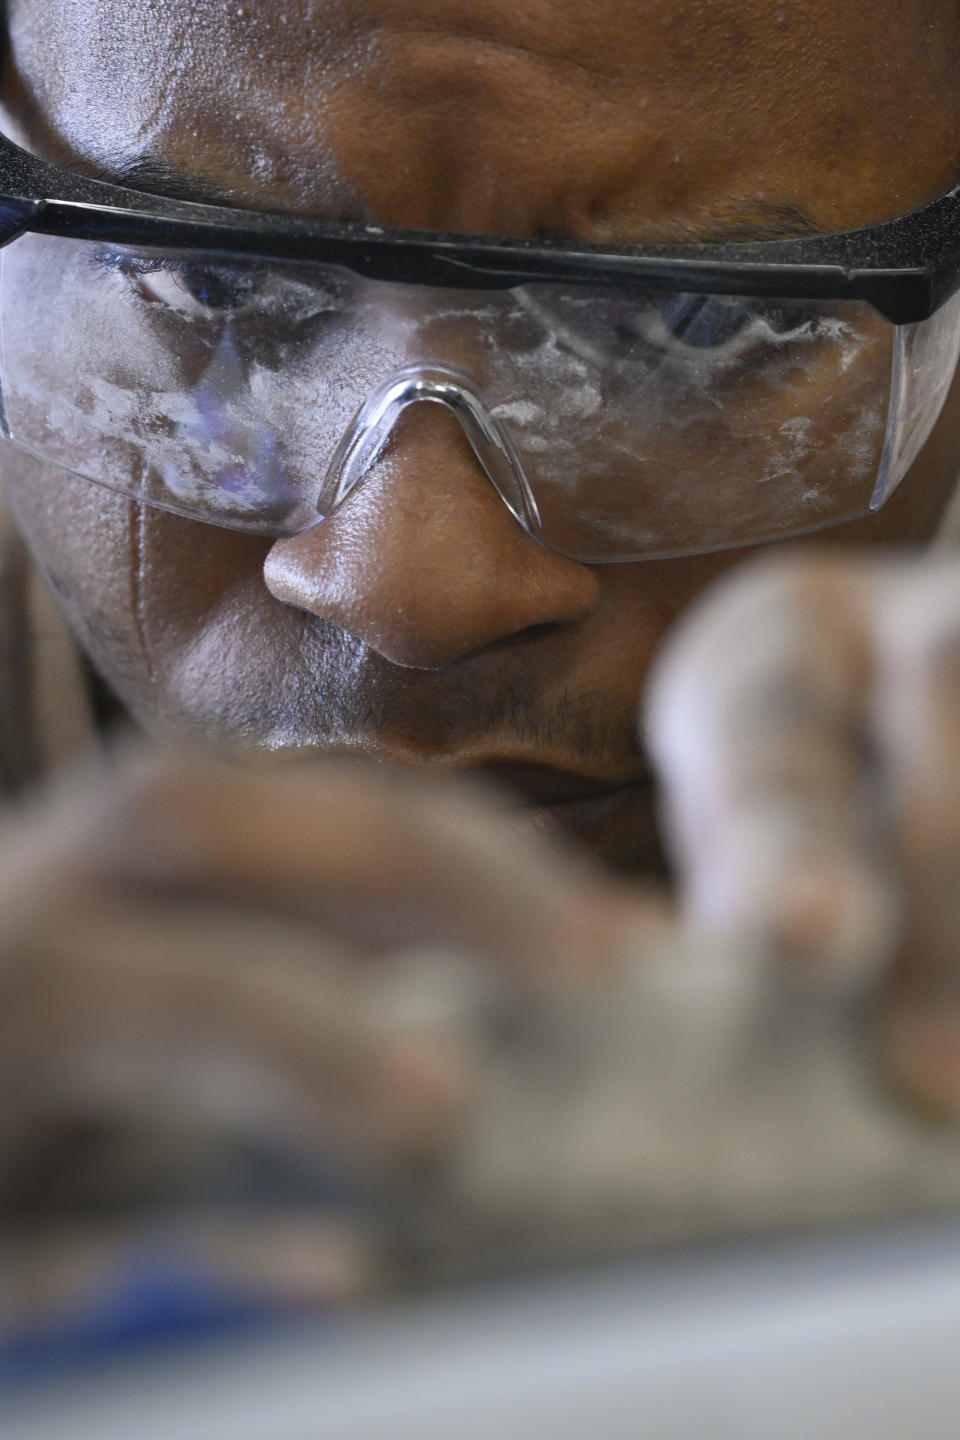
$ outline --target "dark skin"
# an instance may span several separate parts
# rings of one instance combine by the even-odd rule
[[[3,91],[14,132],[47,158],[101,175],[148,175],[158,160],[244,206],[405,226],[614,241],[842,229],[907,211],[947,188],[960,172],[960,120],[954,100],[960,65],[960,22],[951,4],[884,5],[869,22],[823,0],[773,7],[751,0],[684,4],[606,0],[585,7],[547,0],[510,4],[379,1],[268,6],[101,4],[13,4]],[[550,767],[589,789],[623,789],[601,823],[565,816],[607,859],[635,868],[649,859],[649,791],[634,719],[647,667],[664,634],[692,597],[742,558],[738,552],[667,562],[586,566],[546,551],[518,528],[484,477],[452,418],[423,406],[400,426],[391,453],[335,516],[311,531],[272,543],[147,510],[8,449],[2,470],[20,522],[76,629],[108,682],[147,731],[296,754],[335,746],[439,770],[490,769],[529,793],[531,767]],[[827,539],[848,544],[926,541],[955,481],[960,449],[960,394],[955,393],[912,475],[878,516],[838,528]],[[534,798],[565,798],[567,780],[532,783]]]
[[[54,162],[169,189],[171,169],[235,204],[385,224],[600,240],[684,239],[857,226],[913,209],[960,176],[960,14],[952,0],[855,7],[817,0],[770,6],[758,0],[606,0],[576,5],[558,0],[330,0],[271,5],[100,0],[13,0],[2,92],[10,133]],[[147,732],[296,758],[338,748],[439,772],[509,768],[520,792],[534,771],[620,792],[601,824],[565,816],[604,858],[637,869],[649,859],[649,790],[636,715],[651,659],[689,602],[745,558],[739,553],[644,564],[586,566],[543,549],[517,526],[483,475],[451,416],[420,406],[398,428],[389,454],[331,520],[294,538],[270,542],[151,511],[5,447],[2,474],[23,530],[102,675]],[[307,1115],[308,1144],[339,1113],[343,1134],[368,1133],[371,1148],[420,1146],[448,1126],[458,1097],[449,1044],[434,1065],[403,1036],[359,1036],[327,1004],[345,986],[340,960],[380,948],[439,938],[542,985],[602,974],[642,948],[647,912],[468,808],[450,811],[433,787],[402,788],[394,773],[316,765],[282,776],[157,766],[143,781],[122,774],[15,836],[0,871],[11,912],[12,993],[0,996],[15,1121],[44,1055],[84,1062],[110,1042],[126,1046],[150,1096],[183,1077],[182,1033],[197,1034],[199,1050],[254,1057],[321,1106]],[[776,790],[779,732],[735,756],[744,716],[783,719],[786,708],[723,690],[756,620],[782,607],[768,670],[776,703],[783,635],[804,651],[804,619],[820,608],[837,626],[846,694],[862,698],[882,645],[862,619],[891,613],[843,558],[834,570],[790,576],[696,660],[705,689],[692,691],[701,722],[719,716],[715,833],[736,859],[736,802]],[[926,983],[920,1024],[885,1040],[900,1078],[927,1101],[955,1104],[960,1042],[936,988],[953,963],[955,864],[932,894],[928,859],[960,854],[951,818],[960,812],[960,758],[929,743],[922,733],[939,826],[910,810],[902,870],[932,924],[907,951],[903,975]],[[831,546],[923,545],[935,531],[960,469],[960,391],[956,385],[934,433],[903,485],[879,514],[819,539]],[[795,900],[764,871],[761,898],[787,899],[786,913],[756,917],[730,882],[722,915],[824,958],[842,928],[829,888]],[[858,790],[860,753],[846,754],[849,732],[837,726],[805,746],[804,787],[788,765],[786,790],[836,802],[838,774]],[[829,879],[843,874],[847,828],[832,829]],[[269,945],[248,925],[251,911],[273,924]],[[700,778],[687,776],[696,839]],[[678,733],[668,686],[661,733]],[[816,648],[804,675],[828,673]],[[893,693],[918,693],[915,676]]]

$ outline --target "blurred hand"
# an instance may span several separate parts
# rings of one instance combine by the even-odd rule
[[[389,1174],[444,1148],[458,1121],[465,1081],[460,1036],[465,1019],[500,993],[522,1004],[580,987],[604,970],[647,911],[566,857],[513,834],[494,800],[470,790],[341,761],[257,771],[228,767],[204,757],[164,758],[130,755],[100,774],[77,778],[7,824],[0,845],[0,1186],[21,1184],[24,1161],[53,1142],[51,1184],[66,1183],[55,1141],[101,1126],[144,1137],[136,1158],[162,1192],[167,1168],[193,1163],[225,1137],[269,1137],[272,1146],[368,1177]],[[446,981],[409,995],[399,980],[402,956],[442,946]],[[130,1167],[106,1148],[107,1170],[122,1184]],[[300,1241],[301,1268],[318,1252]]]
[[[811,970],[874,988],[880,1057],[900,1085],[921,1104],[952,1112],[960,1108],[960,562],[949,559],[869,559],[823,557],[765,559],[709,592],[674,634],[653,677],[647,711],[648,742],[665,783],[667,827],[692,918],[715,933],[747,937]]]
[[[377,1244],[435,1270],[616,1249],[658,1238],[883,1213],[960,1201],[960,1162],[952,1126],[929,1134],[875,1092],[863,1056],[861,1014],[795,967],[771,964],[764,937],[830,958],[821,897],[817,931],[789,930],[742,905],[711,911],[730,943],[692,940],[677,931],[659,907],[600,880],[577,859],[518,835],[483,794],[343,761],[259,771],[225,768],[205,758],[127,758],[102,776],[78,780],[9,824],[0,859],[0,1185],[10,1184],[35,1145],[92,1119],[140,1135],[162,1192],[165,1167],[208,1153],[219,1137],[268,1136],[273,1147],[372,1185],[371,1234],[351,1232],[349,1200],[330,1217],[302,1214],[216,1241],[236,1276],[257,1267],[301,1295],[377,1286]],[[681,636],[673,696],[705,683]],[[859,874],[861,829],[850,819],[835,856]],[[714,732],[691,726],[702,756],[725,764]],[[736,806],[715,820],[735,856],[740,837]],[[65,1172],[51,1161],[46,1169],[55,1190]],[[655,704],[671,698],[668,667]],[[834,663],[835,689],[844,691],[844,666]],[[818,714],[817,689],[799,713]],[[860,762],[851,739],[848,769]]]

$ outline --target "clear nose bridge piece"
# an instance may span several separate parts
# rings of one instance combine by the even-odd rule
[[[507,434],[482,401],[477,385],[467,373],[435,361],[407,365],[391,373],[374,388],[347,428],[331,460],[318,501],[318,510],[322,517],[332,514],[379,458],[400,415],[411,405],[423,402],[443,405],[456,416],[478,461],[515,519],[527,530],[540,526],[540,514],[519,460]]]

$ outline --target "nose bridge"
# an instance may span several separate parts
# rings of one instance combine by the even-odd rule
[[[439,404],[455,415],[479,464],[514,517],[526,529],[538,528],[541,516],[509,436],[484,404],[475,382],[464,371],[433,361],[403,366],[378,383],[354,417],[332,457],[318,501],[318,510],[324,518],[334,513],[380,458],[402,413],[416,404]]]
[[[321,617],[394,665],[435,670],[458,662],[510,636],[579,621],[596,605],[598,589],[594,572],[536,543],[504,509],[478,471],[459,409],[421,394],[401,409],[394,443],[330,520],[275,542],[264,560],[264,581],[275,598]]]

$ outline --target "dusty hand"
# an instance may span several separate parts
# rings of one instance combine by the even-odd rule
[[[201,758],[167,760],[139,757],[55,794],[38,810],[9,820],[0,858],[0,1173],[64,1116],[98,1117],[136,1124],[201,1123],[210,1131],[270,1131],[306,1153],[333,1152],[369,1173],[444,1142],[460,1102],[460,1060],[447,1018],[411,1015],[386,988],[397,951],[434,944],[465,956],[486,984],[531,995],[578,983],[615,950],[635,918],[633,904],[564,860],[512,836],[490,802],[369,767],[334,763],[261,774],[219,766]]]
[[[823,557],[761,562],[709,594],[672,639],[654,676],[647,712],[648,740],[666,785],[668,827],[692,917],[714,931],[747,936],[806,966],[875,986],[880,1055],[897,1079],[918,1101],[951,1111],[960,1105],[960,564],[951,558],[869,560]]]
[[[214,1145],[219,1135],[269,1134],[293,1152],[336,1162],[390,1196],[388,1243],[440,1269],[615,1247],[677,1234],[829,1218],[957,1199],[960,1177],[950,1137],[929,1138],[865,1084],[860,1027],[819,988],[807,994],[751,948],[688,945],[653,907],[608,888],[570,860],[510,836],[501,818],[475,797],[389,773],[336,763],[269,774],[229,770],[197,760],[130,762],[11,824],[0,870],[0,1183],[35,1140],[75,1116],[120,1122],[147,1135],[151,1152],[170,1134]],[[325,1247],[323,1217],[294,1232],[295,1285],[310,1292],[380,1283],[340,1228]],[[244,1248],[243,1264],[289,1272],[289,1236],[273,1221]]]

